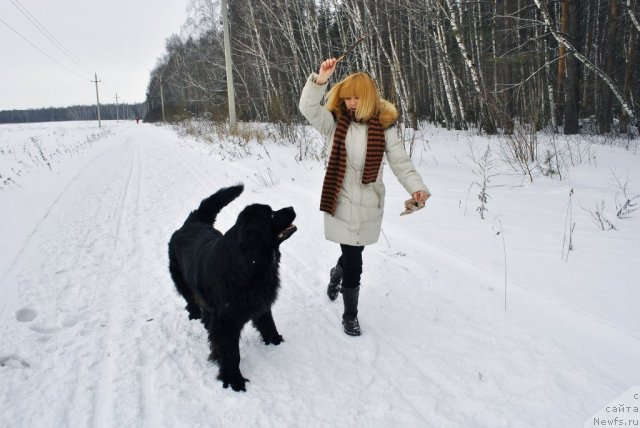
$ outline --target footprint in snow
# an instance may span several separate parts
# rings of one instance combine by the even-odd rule
[[[0,367],[15,368],[29,368],[30,364],[27,361],[16,355],[0,355]]]
[[[25,308],[18,310],[16,313],[16,317],[17,321],[22,322],[30,322],[34,320],[37,316],[37,311],[33,309],[29,308]]]
[[[40,325],[30,325],[29,328],[34,331],[43,334],[49,335],[55,333],[59,330],[61,330],[59,328],[54,326]]]
[[[391,257],[396,258],[401,257],[405,257],[406,255],[407,254],[401,251],[383,251],[383,253]]]

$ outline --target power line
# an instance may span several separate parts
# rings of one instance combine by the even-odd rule
[[[86,73],[90,75],[89,67],[84,64],[69,50],[50,32],[45,27],[21,4],[19,0],[10,0],[13,5],[17,8],[19,12],[25,16],[36,28],[41,33],[61,52],[70,59]]]
[[[68,59],[71,60],[77,68],[88,76],[83,76],[77,71],[67,66],[51,54],[48,53],[26,37],[6,22],[0,18],[0,21],[26,42],[41,53],[64,69],[85,80],[89,76],[94,73],[89,71],[89,67],[85,64],[68,49],[49,31],[37,19],[19,0],[10,0],[13,6],[54,46]],[[116,93],[115,89],[111,88],[103,79],[102,84]],[[91,83],[95,82],[89,77],[88,78]]]
[[[51,56],[44,51],[17,31],[1,18],[0,17],[0,21],[20,37],[32,46],[57,64],[63,68],[76,75],[84,80],[87,78],[81,75],[76,71],[71,69],[60,62],[56,59]]]
[[[87,65],[82,62],[68,49],[31,14],[18,0],[10,0],[13,5],[17,8],[19,12],[25,16],[31,23],[41,33],[61,52],[84,72],[89,75],[94,74],[88,70]],[[37,50],[60,66],[86,81],[87,77],[80,74],[76,71],[68,67],[36,45],[20,33],[5,21],[0,19],[1,22]],[[110,88],[106,83],[102,82],[106,87]],[[90,76],[89,81],[93,83]]]

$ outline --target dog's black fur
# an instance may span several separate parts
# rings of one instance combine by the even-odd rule
[[[265,343],[277,345],[284,341],[275,326],[270,307],[275,302],[280,284],[278,273],[280,257],[279,245],[294,233],[296,228],[292,223],[296,215],[291,206],[274,212],[268,205],[255,204],[247,206],[239,215],[235,224],[224,234],[212,227],[219,211],[243,192],[243,184],[222,189],[202,201],[198,209],[191,212],[183,226],[172,234],[169,244],[169,269],[177,290],[185,298],[190,319],[201,319],[208,332],[210,351],[209,359],[219,364],[218,378],[226,389],[229,385],[236,391],[245,390],[245,380],[239,369],[239,341],[241,330],[247,322],[252,321]]]

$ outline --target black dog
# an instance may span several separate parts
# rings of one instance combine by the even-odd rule
[[[266,344],[279,345],[283,339],[277,330],[271,312],[271,306],[276,300],[279,287],[278,271],[280,258],[279,245],[297,230],[292,223],[296,216],[294,209],[289,207],[274,212],[269,206],[258,204],[249,205],[240,213],[234,226],[224,234],[212,227],[219,211],[243,192],[243,184],[222,189],[202,201],[198,209],[191,212],[183,226],[173,234],[169,243],[169,269],[177,289],[187,302],[186,308],[190,319],[201,319],[207,330],[210,346],[210,360],[219,363],[218,379],[222,381],[225,388],[229,385],[236,391],[245,390],[245,380],[239,369],[239,341],[241,330],[251,320]]]

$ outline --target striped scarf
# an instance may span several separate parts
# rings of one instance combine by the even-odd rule
[[[342,114],[339,119],[335,130],[332,150],[330,155],[324,180],[321,197],[320,210],[328,213],[334,216],[339,193],[345,176],[347,163],[345,139],[349,125],[352,121],[356,121],[354,112],[348,111],[343,107]],[[367,144],[365,162],[362,178],[362,183],[367,184],[375,182],[381,165],[386,143],[384,131],[379,120],[379,116],[374,116],[367,123]]]

